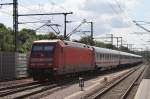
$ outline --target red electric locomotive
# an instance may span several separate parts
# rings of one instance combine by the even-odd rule
[[[51,79],[56,78],[62,75],[64,75],[76,73],[86,71],[91,71],[101,69],[105,69],[116,68],[119,66],[123,66],[140,63],[142,62],[142,56],[137,55],[129,53],[113,50],[104,48],[94,47],[84,44],[69,41],[57,40],[41,40],[37,41],[34,41],[33,43],[29,61],[28,69],[30,74],[33,78],[35,80],[40,80]]]
[[[29,61],[28,69],[30,74],[33,78],[34,80],[49,79],[47,78],[51,79],[60,75],[68,74],[73,73],[79,72],[83,71],[94,70],[94,55],[92,47],[89,46],[84,44],[76,43],[68,41],[56,40],[41,40],[37,41],[34,41],[33,43]]]

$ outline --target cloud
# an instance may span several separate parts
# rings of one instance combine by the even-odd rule
[[[130,11],[135,8],[138,4],[140,0],[136,1],[138,0],[61,0],[61,2],[59,2],[59,0],[54,1],[57,3],[53,4],[47,1],[50,1],[48,0],[39,1],[41,4],[39,7],[38,2],[34,3],[32,2],[30,5],[30,1],[28,1],[29,3],[27,4],[23,3],[27,1],[23,0],[19,3],[22,3],[20,7],[19,5],[19,13],[44,13],[53,12],[51,13],[58,12],[68,12],[72,11],[73,13],[73,15],[69,15],[67,16],[67,20],[72,21],[81,21],[79,22],[68,23],[67,25],[67,29],[68,33],[77,26],[78,26],[80,22],[84,19],[87,19],[87,21],[93,21],[94,23],[94,35],[97,36],[107,33],[118,33],[118,35],[123,36],[124,36],[123,33],[130,33],[138,29],[133,25],[134,24],[130,22],[129,16],[127,12]],[[63,34],[63,21],[64,17],[62,16],[40,16],[36,17],[19,17],[19,21],[26,20],[24,21],[29,21],[42,20],[51,19],[53,23],[56,23],[61,24],[61,31]],[[18,26],[21,28],[25,27],[32,28],[31,26],[33,26],[35,28],[40,26],[43,24],[31,24],[29,25],[22,25]],[[9,27],[10,22],[6,20],[9,20],[4,18],[3,18],[3,14],[0,14],[1,20],[2,18],[4,19],[0,22],[3,22],[7,24]],[[88,25],[89,26],[82,27],[81,26],[82,30],[90,30],[90,26]],[[73,37],[77,38],[81,35],[78,34],[77,35],[73,35]],[[12,11],[12,8],[9,8],[10,11]],[[37,1],[35,0],[30,0],[33,1]],[[127,38],[126,35],[125,38]]]
[[[110,33],[108,32],[114,33],[115,31],[120,32],[124,31],[133,30],[133,27],[131,26],[129,20],[123,15],[125,14],[127,9],[130,9],[135,6],[133,5],[135,1],[136,0],[104,0],[106,1],[102,0],[64,0],[64,2],[56,5],[52,5],[48,3],[44,3],[42,7],[40,10],[38,5],[31,5],[27,7],[34,10],[35,11],[40,12],[41,9],[44,10],[41,12],[68,12],[73,11],[73,15],[68,15],[67,19],[73,21],[71,20],[76,20],[81,21],[82,19],[86,19],[89,21],[93,21],[94,23],[94,32],[95,36],[98,35],[100,35],[106,33]],[[62,25],[62,27],[61,29],[63,33],[63,16],[58,16],[60,17],[53,16],[53,19],[55,23],[58,23]],[[72,23],[73,25],[68,24],[67,27],[68,27],[67,30],[68,32],[72,31],[72,29],[76,27],[79,23],[76,24]],[[83,27],[82,30],[90,30],[90,29],[89,25],[88,27]],[[33,13],[33,11],[31,10],[27,12],[26,11],[22,13]],[[46,16],[44,16],[41,18],[48,19],[48,17]],[[24,11],[23,9],[22,11]],[[79,35],[78,33],[77,35]],[[115,2],[116,1],[118,2]]]
[[[105,2],[101,0],[100,1],[98,0],[87,0],[89,1],[85,2],[84,7],[80,8],[83,10],[92,12],[102,14],[112,14],[115,12],[111,11],[113,10],[109,8],[110,4],[109,3],[105,1]],[[113,7],[117,5],[115,4],[111,4],[112,7],[113,5]]]
[[[111,19],[111,24],[112,28],[126,28],[131,26],[128,21],[123,19],[122,17],[115,17]]]

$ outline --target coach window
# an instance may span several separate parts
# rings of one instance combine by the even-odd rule
[[[98,54],[96,52],[96,59],[98,59]]]
[[[112,58],[112,54],[110,54],[110,61]]]
[[[111,60],[111,54],[108,55],[110,55],[109,59]]]
[[[99,59],[101,60],[101,52],[99,55]]]
[[[104,54],[104,58],[106,61],[107,57],[107,54]]]
[[[101,58],[99,59],[102,60],[102,53],[100,53]]]
[[[109,55],[108,53],[106,59],[108,60],[109,59]]]
[[[110,54],[110,61],[112,58],[112,54]]]
[[[104,52],[102,55],[102,60],[104,60]]]
[[[99,61],[100,59],[100,52],[99,54]]]
[[[108,54],[106,54],[106,60],[108,60]]]
[[[107,60],[107,54],[105,54],[105,60]]]

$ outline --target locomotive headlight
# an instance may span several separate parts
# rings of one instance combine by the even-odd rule
[[[51,66],[53,64],[49,63],[48,62],[48,66]]]
[[[35,66],[35,64],[33,63],[31,63],[30,66]]]
[[[56,71],[57,69],[58,68],[54,68],[52,69]]]

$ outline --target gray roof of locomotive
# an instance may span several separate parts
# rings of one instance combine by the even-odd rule
[[[115,50],[104,48],[91,46],[81,43],[68,41],[56,39],[57,40],[40,40],[34,41],[34,43],[38,43],[49,42],[54,42],[63,41],[66,47],[70,47],[81,48],[86,48],[93,49],[94,47],[95,52],[103,53],[108,54],[114,54],[118,55],[116,54],[120,55],[118,54],[128,56],[139,57],[143,57],[138,55],[137,55],[125,52]]]

